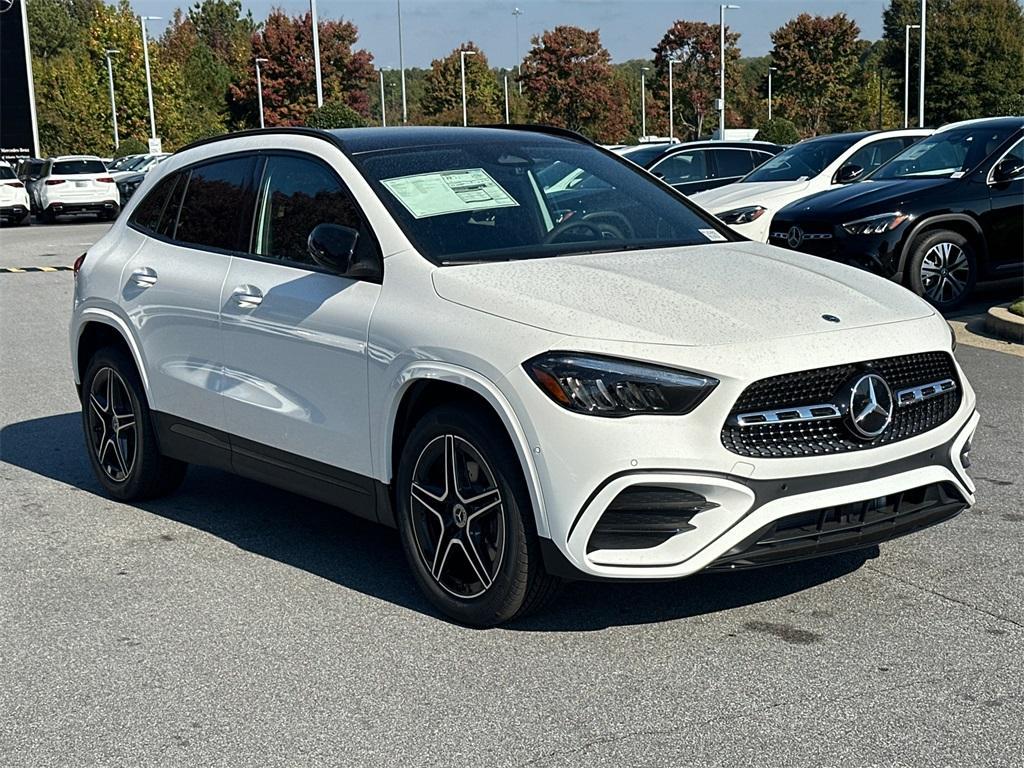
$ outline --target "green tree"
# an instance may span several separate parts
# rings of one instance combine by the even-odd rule
[[[340,100],[333,100],[314,110],[307,119],[306,123],[308,127],[324,129],[334,129],[360,127],[367,125],[366,119],[352,108]]]
[[[770,58],[776,68],[775,78],[780,105],[804,135],[814,135],[831,130],[843,130],[842,112],[848,109],[854,91],[859,83],[859,27],[842,12],[831,17],[814,16],[804,13],[773,32],[771,36],[774,46]]]
[[[773,117],[772,120],[764,122],[761,126],[757,135],[757,140],[772,142],[777,144],[786,145],[793,144],[799,142],[801,137],[795,125],[790,121],[784,118]]]
[[[719,94],[720,62],[720,31],[718,25],[682,20],[677,20],[653,49],[657,76],[654,82],[654,93],[667,104],[668,62],[674,60],[679,63],[673,64],[673,85],[674,117],[677,133],[688,130],[692,138],[698,138],[704,134],[707,123],[718,125],[713,103]],[[735,93],[736,79],[736,63],[740,55],[738,45],[739,33],[729,31],[727,26],[725,36],[726,42],[725,55],[727,67],[727,89]],[[727,125],[738,121],[727,114]]]
[[[574,26],[560,26],[532,39],[533,46],[524,59],[522,81],[528,99],[531,120],[581,132],[599,142],[616,143],[629,135],[631,122],[628,113],[628,99],[625,82],[616,76],[610,64],[610,55],[601,43],[598,30],[588,31]]]
[[[467,112],[470,124],[489,124],[499,122],[502,118],[502,94],[494,74],[490,68],[486,57],[472,41],[462,44],[445,57],[433,61],[425,82],[425,90],[421,104],[423,112],[430,122],[441,124],[462,124],[461,52],[474,51],[474,55],[466,55],[465,63]]]
[[[1024,101],[1024,11],[1019,0],[931,0],[928,5],[926,58],[925,115],[927,124],[936,126],[953,121],[1000,114],[1020,114]],[[884,38],[886,42],[884,61],[897,83],[902,83],[904,62],[904,25],[919,23],[920,3],[916,0],[891,0],[883,15]],[[916,114],[919,51],[916,35],[911,34],[911,115]]]

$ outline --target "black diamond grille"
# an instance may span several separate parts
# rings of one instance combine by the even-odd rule
[[[771,423],[742,427],[726,422],[720,438],[727,449],[739,455],[766,458],[832,454],[880,446],[915,436],[938,426],[953,416],[959,407],[962,397],[959,379],[952,358],[945,352],[932,352],[869,361],[806,371],[763,379],[750,385],[741,395],[729,416],[756,411],[828,403],[834,400],[840,387],[858,372],[873,371],[886,379],[894,393],[899,389],[951,379],[958,383],[955,389],[928,400],[895,410],[891,425],[878,438],[868,441],[855,438],[843,419],[802,422]]]

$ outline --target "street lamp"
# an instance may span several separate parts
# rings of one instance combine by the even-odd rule
[[[381,116],[381,121],[382,127],[387,127],[386,117],[385,94],[385,85],[384,78],[385,68],[381,68],[379,71],[380,77],[380,94]]]
[[[461,77],[462,99],[463,125],[465,128],[468,124],[467,105],[466,83],[465,68],[465,57],[468,55],[476,55],[476,50],[462,50],[460,53],[460,65]]]
[[[725,116],[726,112],[725,101],[725,11],[732,9],[739,9],[741,6],[729,4],[722,4],[720,7],[720,87],[719,110],[720,115],[719,122],[719,140],[725,140]]]
[[[402,111],[402,120],[403,124],[408,123],[406,89],[406,81],[404,65],[404,56],[403,35],[401,11],[401,0],[397,0],[398,39],[399,47],[399,62],[401,85]]]
[[[139,15],[143,42],[145,70],[147,85],[147,90],[149,111],[151,127],[151,138],[155,140],[157,137],[155,125],[155,115],[153,99],[152,83],[148,51],[148,41],[145,22],[148,20],[160,20],[162,17],[154,16],[145,16]]]
[[[673,65],[681,62],[675,58],[668,61],[668,83],[669,105],[669,136],[670,142],[674,140],[674,88]]]
[[[910,62],[909,35],[911,29],[920,29],[920,25],[914,24],[907,24],[905,27],[905,61],[904,84],[904,128],[909,128],[909,80]]]
[[[919,89],[918,127],[923,128],[925,124],[924,112],[925,110],[925,64],[927,13],[927,0],[921,0],[920,37]]]
[[[254,59],[255,65],[259,118],[260,129],[265,128],[261,74],[261,64],[269,61],[265,58],[257,57]]]
[[[646,127],[646,104],[645,99],[646,95],[645,72],[649,71],[649,67],[641,67],[641,139],[647,136]]]
[[[509,104],[508,87],[508,76],[506,73],[504,76],[504,95],[505,117],[505,123],[510,124]]]
[[[115,152],[119,147],[119,138],[115,98],[113,73],[111,56],[121,52],[116,49],[106,49],[105,54],[108,72],[109,90],[111,105],[114,142]]]
[[[310,0],[311,23],[312,29],[313,49],[315,73],[317,106],[320,107],[323,105],[323,94],[321,70],[320,48],[319,43],[318,20],[316,0]]]
[[[523,11],[519,8],[515,7],[512,12],[514,18],[515,30],[516,54],[519,95],[522,96],[521,67],[520,47],[519,26],[519,16],[523,15]]]
[[[768,71],[768,121],[772,121],[772,102],[773,92],[772,87],[773,81],[772,76],[772,72],[777,71],[776,67],[769,66]]]

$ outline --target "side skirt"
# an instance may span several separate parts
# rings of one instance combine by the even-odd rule
[[[371,521],[394,525],[394,519],[390,509],[388,486],[371,478],[214,429],[170,414],[153,412],[161,452],[169,457],[189,463],[213,467],[261,482],[341,508],[354,515]]]

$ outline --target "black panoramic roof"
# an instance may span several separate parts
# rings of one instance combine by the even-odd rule
[[[570,131],[540,126],[455,127],[449,126],[408,126],[388,128],[373,127],[363,128],[335,129],[328,132],[341,142],[347,152],[355,154],[386,149],[397,149],[420,146],[439,145],[468,145],[510,140],[514,138],[545,141],[558,141],[568,139],[589,143],[587,139]]]

